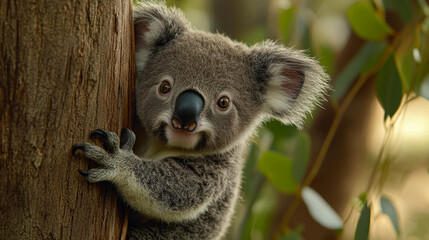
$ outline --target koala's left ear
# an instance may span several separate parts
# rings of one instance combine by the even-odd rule
[[[141,2],[133,8],[134,27],[136,58],[136,62],[137,72],[142,71],[147,61],[151,54],[161,47],[167,44],[184,32],[189,28],[189,24],[181,11],[173,7],[166,8],[165,4],[152,2],[151,0],[146,2]]]
[[[265,86],[264,101],[264,110],[267,115],[275,118],[286,124],[293,124],[302,129],[305,116],[321,101],[329,88],[328,80],[328,76],[324,71],[317,61],[307,56],[300,51],[290,49],[270,41],[255,45],[251,49],[250,58],[253,71],[259,84]]]

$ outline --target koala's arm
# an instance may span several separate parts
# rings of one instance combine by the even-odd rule
[[[180,158],[169,158],[161,160],[152,160],[140,158],[133,153],[131,149],[135,139],[134,133],[127,129],[121,132],[121,144],[116,134],[99,130],[94,131],[90,136],[99,138],[104,144],[104,149],[88,143],[80,144],[73,147],[74,152],[79,149],[83,151],[85,156],[104,166],[101,168],[91,169],[86,172],[79,171],[91,182],[109,181],[115,184],[127,202],[136,210],[148,216],[170,222],[175,222],[195,218],[206,210],[208,205],[224,191],[226,169],[224,164],[215,163],[213,159],[199,158],[186,159]]]

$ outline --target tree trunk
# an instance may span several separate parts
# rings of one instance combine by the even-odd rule
[[[67,0],[45,1],[14,1],[6,0],[0,2],[0,132],[1,136],[0,159],[0,239],[119,239],[124,237],[126,232],[126,211],[112,186],[106,183],[90,184],[78,173],[77,169],[85,169],[94,164],[83,158],[71,156],[72,144],[88,141],[88,134],[97,127],[118,133],[122,127],[130,127],[134,106],[134,55],[131,1],[73,1]]]

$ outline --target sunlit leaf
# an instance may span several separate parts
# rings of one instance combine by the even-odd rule
[[[408,0],[383,0],[383,4],[386,9],[389,10],[397,12],[400,17],[402,21],[402,22],[407,23],[411,21],[412,19],[412,9],[411,2]]]
[[[424,21],[423,22],[422,26],[422,30],[427,33],[429,33],[429,17],[426,17]]]
[[[309,211],[310,215],[321,225],[329,229],[342,229],[343,223],[341,219],[335,211],[331,207],[316,191],[309,187],[304,187],[302,190],[302,198]]]
[[[385,111],[385,118],[388,116],[392,117],[396,112],[400,105],[402,97],[402,90],[401,81],[394,61],[392,55],[380,70],[376,77],[376,92],[377,98]]]
[[[358,198],[362,205],[366,202],[367,196],[367,192],[361,192],[363,193],[359,194]]]
[[[429,101],[429,75],[427,75],[424,80],[421,86],[420,91],[420,95]]]
[[[277,197],[277,191],[273,185],[266,181],[262,186],[253,204],[247,213],[250,215],[248,219],[245,223],[243,234],[242,236],[233,239],[252,239],[251,235],[252,237],[256,232],[259,236],[264,237],[268,236],[269,231],[273,221],[278,201],[276,195]]]
[[[279,13],[278,20],[278,25],[282,40],[287,43],[288,43],[291,38],[291,36],[294,24],[293,23],[296,7],[294,6],[289,7],[291,8],[284,9]]]
[[[374,9],[370,3],[366,2],[357,2],[349,8],[347,12],[347,16],[353,28],[357,35],[365,39],[370,40],[382,40],[393,31],[386,22],[377,15]]]
[[[417,45],[413,47],[418,48],[421,56],[421,62],[417,64],[415,77],[414,78],[415,85],[414,86],[414,90],[417,94],[421,92],[420,88],[422,84],[425,79],[429,74],[429,57],[428,59],[429,53],[429,34],[426,34],[421,31],[417,34],[416,35],[416,39]]]
[[[396,51],[394,57],[397,68],[403,88],[404,92],[408,92],[412,87],[415,68],[416,68],[416,64],[413,58],[413,53],[412,55],[411,49],[405,53],[398,51]]]
[[[325,70],[328,74],[332,74],[334,66],[333,67],[335,60],[335,54],[331,47],[330,47],[326,45],[322,45],[320,51],[320,63],[325,69]]]
[[[371,210],[367,202],[365,202],[360,215],[356,229],[354,240],[367,240],[369,235],[370,223]]]
[[[269,151],[265,151],[262,155],[259,161],[258,167],[261,172],[281,191],[285,193],[294,193],[298,189],[298,185],[295,180],[292,173],[292,167],[293,163],[291,159],[287,157],[277,153]]]
[[[429,16],[429,7],[428,3],[424,0],[418,0],[418,2],[423,11],[423,13],[427,16]]]
[[[293,170],[293,176],[296,181],[296,182],[300,183],[302,180],[305,174],[307,168],[310,152],[310,139],[309,135],[305,133],[300,133],[298,137],[293,164],[292,168]]]
[[[361,70],[361,74],[368,73],[380,60],[387,46],[387,44],[384,40],[384,42],[371,42],[367,44],[373,44],[374,47],[370,50],[372,50],[365,62],[363,64]]]
[[[398,218],[397,213],[395,208],[389,199],[383,196],[380,199],[380,203],[382,211],[382,212],[388,216],[394,227],[397,234],[399,235],[399,229]]]
[[[349,88],[353,81],[361,72],[365,72],[371,68],[376,64],[386,46],[385,42],[378,43],[376,42],[370,42],[365,44],[352,60],[349,63],[340,74],[337,78],[334,85],[333,98],[334,100],[338,101]]]
[[[303,239],[302,235],[303,227],[304,226],[300,225],[293,230],[288,231],[277,239],[278,240],[301,240]]]
[[[266,123],[265,122],[265,127],[270,131],[275,134],[275,137],[282,138],[290,138],[298,134],[298,131],[296,127],[289,125],[285,125],[277,120],[272,120]]]
[[[267,34],[266,30],[267,29],[262,26],[257,26],[247,31],[242,35],[240,39],[244,42],[250,45],[251,45],[264,40],[265,39],[266,39]]]

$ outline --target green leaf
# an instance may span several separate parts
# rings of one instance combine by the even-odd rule
[[[429,33],[429,17],[426,17],[424,21],[423,22],[422,26],[422,30],[427,33]]]
[[[420,91],[420,95],[429,101],[429,75],[427,75],[424,80],[421,86]]]
[[[369,72],[380,60],[387,46],[387,44],[384,40],[384,42],[371,42],[367,44],[373,44],[373,46],[369,55],[366,60],[363,64],[361,70],[361,74],[364,74]]]
[[[240,38],[240,40],[250,45],[252,45],[265,39],[266,39],[267,34],[265,26],[260,25],[262,26],[257,26],[253,28],[246,31]]]
[[[366,202],[367,198],[367,192],[361,192],[363,193],[359,194],[358,198],[362,205]]]
[[[277,191],[273,185],[266,181],[262,186],[254,202],[251,207],[245,214],[249,214],[249,218],[245,223],[244,231],[242,232],[243,236],[239,237],[238,236],[232,239],[252,239],[252,235],[256,233],[260,236],[265,237],[269,235],[270,227],[272,226],[274,217],[276,213],[276,209],[278,205]]]
[[[327,45],[322,45],[320,51],[319,56],[320,54],[320,64],[325,68],[326,74],[327,72],[330,76],[332,74],[334,66],[335,58],[335,54],[332,48]]]
[[[408,0],[383,0],[383,4],[385,8],[385,9],[397,12],[399,15],[403,23],[409,23],[412,19],[412,9],[411,2]]]
[[[402,97],[402,88],[400,78],[394,61],[392,55],[380,70],[376,77],[376,92],[377,98],[385,111],[385,118],[388,116],[392,117],[396,112],[400,105]]]
[[[281,35],[282,39],[283,42],[287,43],[290,41],[293,29],[294,23],[293,25],[296,9],[295,5],[291,7],[286,9],[284,9],[279,13],[278,18],[278,23],[279,31]]]
[[[415,83],[414,85],[414,89],[413,89],[416,93],[420,93],[421,92],[420,88],[422,84],[425,79],[429,74],[429,58],[426,56],[429,56],[429,34],[426,34],[422,32],[424,31],[420,31],[416,36],[417,45],[413,47],[418,49],[419,52],[421,57],[421,61],[417,65],[415,74],[413,82]]]
[[[261,172],[281,191],[285,193],[294,193],[298,189],[298,185],[295,180],[292,173],[292,167],[293,163],[291,159],[287,157],[277,153],[269,151],[265,151],[262,155],[259,161],[258,167]]]
[[[418,2],[423,11],[423,13],[427,16],[429,16],[429,6],[426,2],[425,0],[418,0]]]
[[[382,212],[388,216],[394,227],[397,234],[399,235],[399,229],[398,218],[397,213],[395,208],[389,199],[383,196],[380,199],[380,203],[382,211]]]
[[[378,16],[375,11],[371,4],[367,2],[357,2],[349,8],[347,12],[347,16],[354,30],[358,36],[365,39],[374,41],[384,39],[388,35],[393,32],[392,30],[383,19]]]
[[[299,183],[301,182],[305,174],[307,168],[310,152],[310,138],[308,134],[306,133],[299,133],[298,136],[297,142],[293,164],[292,168],[293,174],[294,179]]]
[[[270,131],[273,133],[276,138],[290,138],[298,134],[298,131],[296,127],[289,125],[285,125],[277,120],[272,120],[266,123],[265,122],[265,127]]]
[[[300,225],[293,230],[291,232],[290,230],[285,233],[285,234],[281,236],[276,240],[301,240],[303,239],[302,234],[303,230],[303,226],[301,225]]]
[[[369,235],[370,226],[370,222],[371,210],[366,201],[361,212],[356,229],[354,240],[367,240]]]
[[[302,198],[307,207],[310,214],[318,223],[326,228],[331,229],[342,229],[343,223],[341,219],[338,215],[330,206],[316,191],[309,187],[304,187],[302,190]]]
[[[404,92],[408,92],[412,88],[413,80],[413,76],[416,69],[416,64],[411,49],[410,49],[406,52],[396,51],[394,55],[394,57],[397,68],[403,88]]]
[[[365,44],[362,48],[357,54],[344,69],[337,78],[334,85],[333,99],[337,101],[341,98],[348,89],[360,72],[366,72],[376,64],[381,56],[381,54],[384,50],[387,45],[385,42],[378,43],[376,42],[370,42]]]

